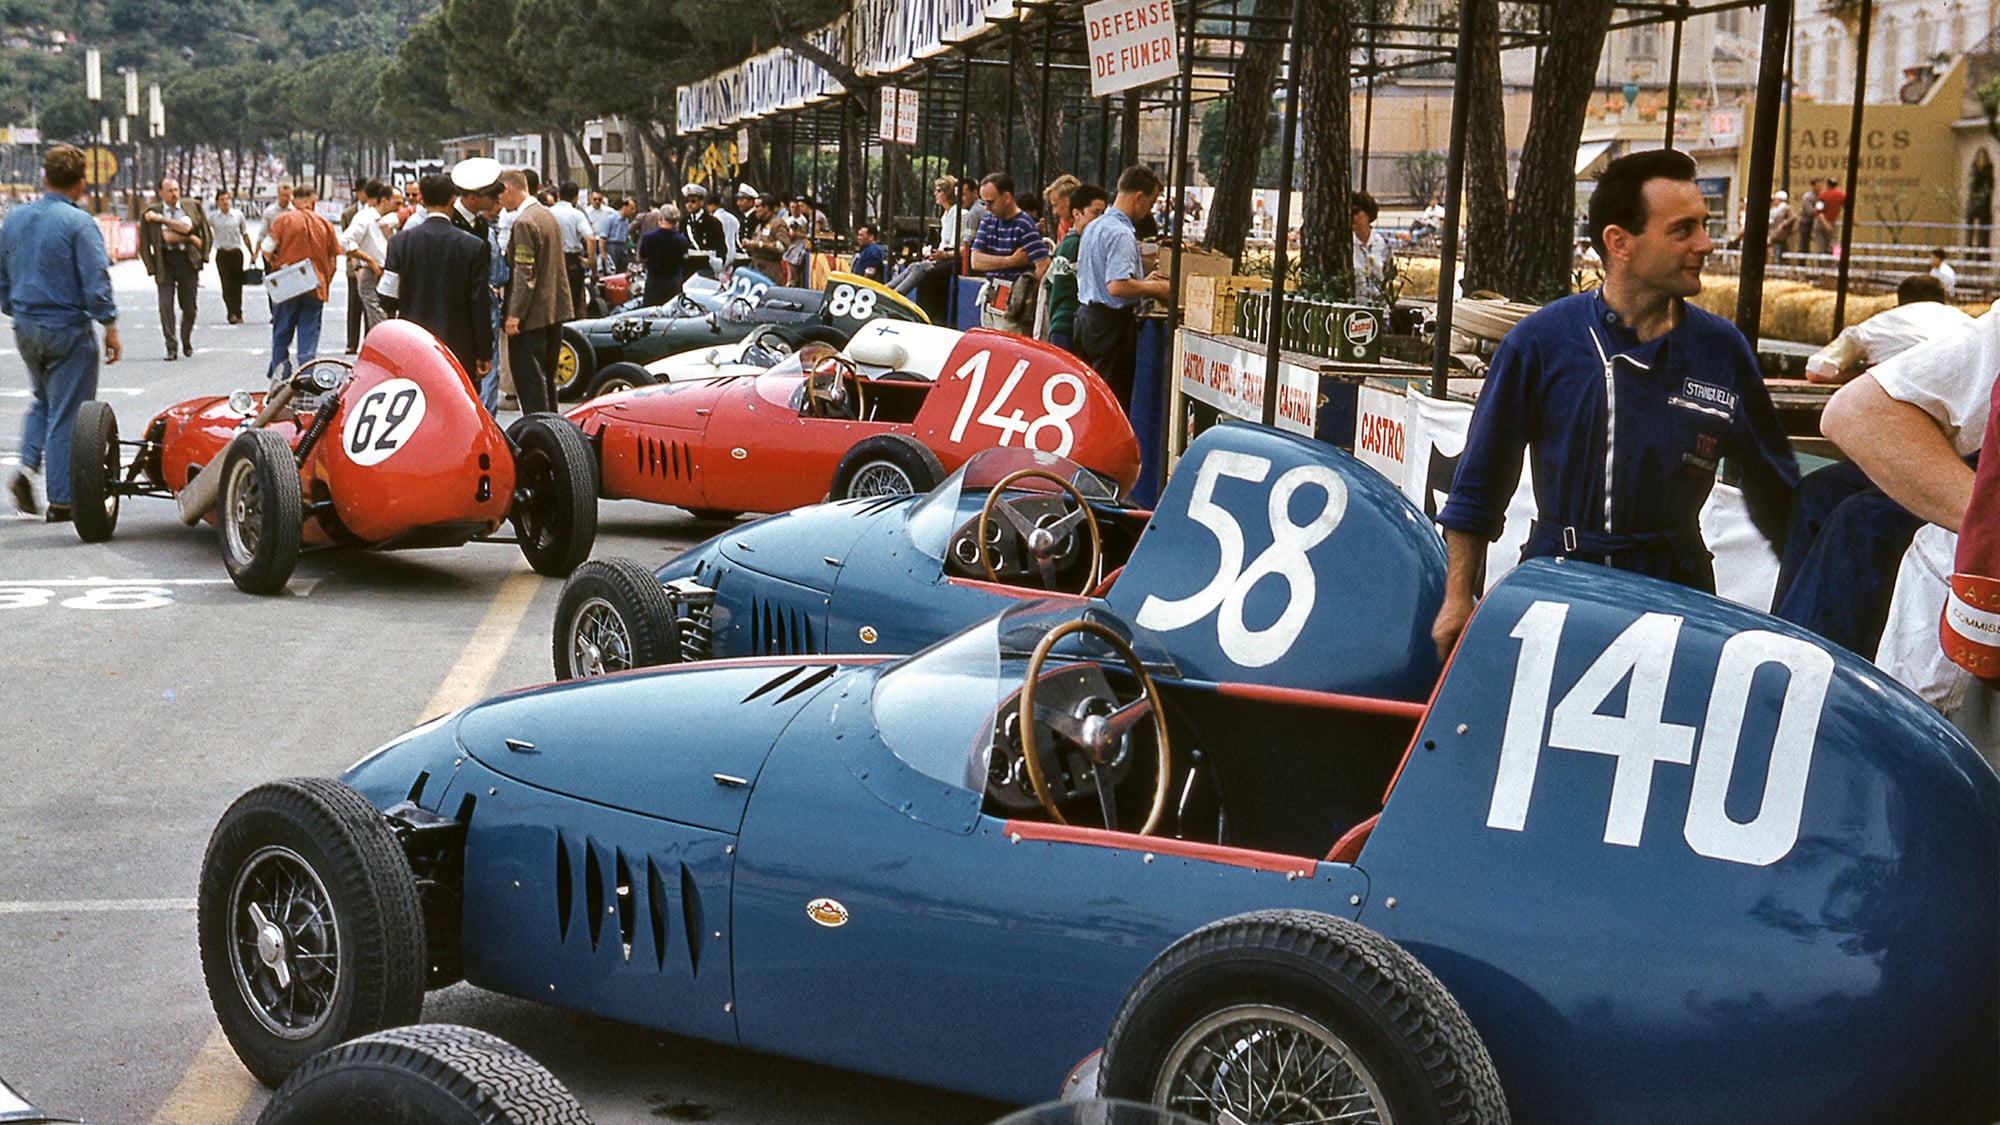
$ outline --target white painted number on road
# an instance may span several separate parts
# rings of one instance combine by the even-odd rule
[[[1169,599],[1149,594],[1135,618],[1140,626],[1162,632],[1179,630],[1217,611],[1217,638],[1224,655],[1242,667],[1265,667],[1284,657],[1304,629],[1316,599],[1316,577],[1306,553],[1329,536],[1344,517],[1348,497],[1344,480],[1332,470],[1318,465],[1298,465],[1279,476],[1269,491],[1266,508],[1273,542],[1246,566],[1244,534],[1230,511],[1212,499],[1218,481],[1224,477],[1255,484],[1264,481],[1273,465],[1267,458],[1226,450],[1211,451],[1200,466],[1189,500],[1188,516],[1214,534],[1221,552],[1217,571],[1205,586],[1185,598]],[[1248,593],[1266,576],[1277,576],[1286,583],[1288,598],[1284,608],[1269,626],[1252,630],[1243,619]],[[1296,492],[1310,485],[1325,495],[1320,512],[1305,524],[1292,523],[1289,506]]]
[[[1059,372],[1042,381],[1041,402],[1043,414],[1030,423],[1019,406],[1003,416],[999,408],[1009,400],[1027,372],[1029,360],[1017,361],[983,410],[978,411],[977,422],[1000,431],[999,446],[1008,447],[1016,434],[1022,435],[1023,446],[1067,457],[1074,445],[1075,436],[1070,421],[1083,410],[1087,394],[1082,379],[1073,373]],[[952,376],[971,382],[949,437],[954,443],[962,441],[982,396],[991,352],[983,350],[969,358]],[[1044,445],[1046,430],[1055,430],[1053,445]],[[1066,401],[1057,401],[1057,389],[1066,389]]]
[[[826,312],[832,317],[850,317],[856,320],[867,320],[875,310],[877,295],[873,290],[844,283],[833,288]]]
[[[371,388],[350,404],[344,421],[342,443],[349,458],[357,465],[370,466],[380,463],[398,451],[417,430],[425,414],[426,404],[422,389],[413,381],[406,379],[389,379]]]
[[[161,608],[173,603],[172,593],[166,586],[135,584],[108,584],[86,588],[82,592],[57,600],[57,591],[51,588],[21,585],[0,587],[0,610],[46,607],[53,603],[69,609],[92,610],[112,610]]]
[[[1808,642],[1757,629],[1733,635],[1721,647],[1697,750],[1697,728],[1663,721],[1665,697],[1683,618],[1659,613],[1644,613],[1605,648],[1559,702],[1550,707],[1555,661],[1570,606],[1539,600],[1525,611],[1510,634],[1521,642],[1487,826],[1523,832],[1543,748],[1602,754],[1616,759],[1603,838],[1608,845],[1639,846],[1657,765],[1693,765],[1694,775],[1683,835],[1697,855],[1745,864],[1767,866],[1788,854],[1798,840],[1806,783],[1834,662],[1829,654]],[[1725,809],[1756,671],[1773,664],[1787,673],[1759,811],[1749,822],[1734,821]],[[1621,684],[1627,687],[1622,715],[1601,713]]]

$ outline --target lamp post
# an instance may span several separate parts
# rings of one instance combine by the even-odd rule
[[[164,145],[160,143],[164,138],[166,131],[166,118],[159,85],[154,83],[148,86],[149,109],[148,138],[155,142],[154,149],[156,156],[156,170],[159,162],[163,157]]]
[[[98,140],[102,143],[109,142],[109,121],[99,115],[102,99],[101,66],[100,52],[95,48],[87,48],[85,52],[85,72],[86,98],[91,108],[90,116],[99,120]],[[100,213],[102,209],[102,197],[98,184],[93,183],[93,213]]]
[[[132,122],[140,113],[139,81],[136,68],[128,68],[124,70],[125,86],[125,105],[120,134],[121,143],[130,144],[128,161],[130,176],[130,187],[128,195],[130,217],[136,220],[139,216],[139,206],[138,201],[140,192],[139,165],[140,147],[136,140],[127,140],[133,131]]]

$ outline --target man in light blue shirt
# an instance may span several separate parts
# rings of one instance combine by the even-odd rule
[[[37,200],[10,213],[0,233],[0,313],[12,317],[19,352],[28,372],[33,398],[25,420],[19,469],[9,483],[9,496],[21,514],[36,514],[35,473],[46,461],[47,521],[66,522],[70,514],[69,462],[72,422],[81,403],[95,396],[98,372],[97,343],[91,322],[104,324],[104,363],[117,363],[121,349],[115,322],[117,315],[103,239],[94,220],[79,207],[85,193],[85,156],[79,148],[65,144],[52,147],[43,159],[45,193]]]
[[[1170,299],[1171,280],[1157,271],[1143,277],[1135,227],[1136,219],[1149,214],[1164,185],[1156,173],[1141,164],[1121,172],[1113,205],[1085,228],[1078,247],[1077,290],[1079,303],[1073,327],[1074,350],[1105,380],[1129,415],[1137,348],[1137,305],[1142,298]]]

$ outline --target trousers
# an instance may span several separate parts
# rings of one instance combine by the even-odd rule
[[[17,347],[29,375],[32,397],[25,419],[20,454],[21,465],[31,468],[45,464],[45,484],[50,504],[67,506],[71,500],[69,476],[71,433],[74,417],[82,402],[95,397],[98,375],[98,342],[90,323],[54,327],[19,318],[13,322]]]
[[[159,256],[159,271],[155,279],[158,290],[158,308],[167,354],[171,356],[184,346],[191,351],[191,336],[195,321],[200,262],[191,252],[163,248]],[[180,313],[177,326],[176,304]]]
[[[324,302],[314,293],[309,292],[272,307],[272,359],[266,377],[276,374],[282,366],[290,365],[293,371],[316,356],[321,332]],[[296,335],[297,363],[292,363],[290,353]]]

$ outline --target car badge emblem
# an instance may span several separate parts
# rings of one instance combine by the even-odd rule
[[[831,898],[815,898],[807,904],[806,911],[809,918],[817,924],[827,928],[838,928],[845,925],[849,919],[849,913],[846,907]]]
[[[747,458],[747,450],[741,447],[731,449],[731,455],[733,459],[741,460]]]
[[[859,631],[859,638],[863,643],[872,645],[879,639],[879,635],[876,629],[871,626],[862,626]]]

